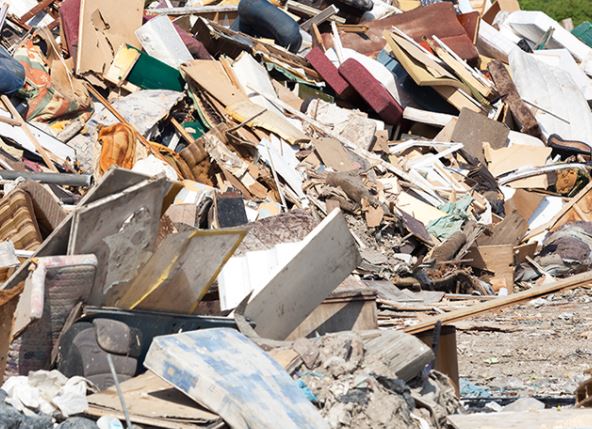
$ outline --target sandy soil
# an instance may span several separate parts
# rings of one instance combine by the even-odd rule
[[[494,397],[530,396],[547,397],[572,397],[576,386],[587,377],[583,372],[592,368],[592,290],[581,288],[530,301],[524,305],[507,308],[486,317],[473,318],[464,322],[459,322],[457,339],[460,376],[463,396],[490,395]]]

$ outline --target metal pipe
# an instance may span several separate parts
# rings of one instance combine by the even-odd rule
[[[23,172],[19,171],[0,170],[0,178],[4,180],[15,180],[21,177],[30,180],[36,181],[47,184],[89,187],[92,183],[92,175],[82,174],[50,173]]]

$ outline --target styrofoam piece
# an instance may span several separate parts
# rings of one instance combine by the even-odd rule
[[[566,48],[578,61],[586,61],[592,53],[592,49],[585,44],[568,31],[564,29],[561,25],[544,13],[539,11],[515,11],[509,15],[505,23],[509,25],[515,33],[529,40],[534,43],[539,43],[549,28],[553,28],[553,33],[549,42],[546,47],[550,49],[557,48]]]
[[[147,53],[172,67],[177,68],[182,64],[193,59],[191,54],[174,27],[168,17],[163,15],[151,19],[135,31],[136,36]]]

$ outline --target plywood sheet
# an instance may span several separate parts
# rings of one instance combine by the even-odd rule
[[[192,313],[213,282],[224,265],[238,247],[247,232],[243,230],[222,229],[224,230],[194,230],[168,236],[159,246],[135,279],[127,288],[122,297],[112,302],[116,307],[123,308],[162,311],[177,313]]]
[[[77,53],[76,70],[78,74],[93,72],[102,76],[107,70],[120,46],[127,44],[140,48],[139,43],[134,33],[142,24],[144,5],[144,0],[81,0],[79,36],[79,46]]]

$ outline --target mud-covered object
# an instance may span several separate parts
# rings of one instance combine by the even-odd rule
[[[548,234],[543,242],[542,249],[535,259],[538,265],[542,267],[544,271],[553,276],[557,277],[561,277],[590,270],[592,266],[592,222],[578,221],[564,225],[556,231]],[[517,281],[530,281],[538,278],[541,274],[538,270],[529,263],[525,262],[520,266],[516,277]]]
[[[447,415],[457,412],[460,404],[447,377],[432,372],[424,383],[419,373],[407,383],[393,365],[391,352],[378,345],[385,341],[379,337],[369,340],[354,332],[344,332],[337,334],[327,335],[311,339],[298,339],[293,346],[305,363],[298,371],[298,377],[316,396],[321,413],[333,429],[349,428],[364,429],[384,428],[403,429],[419,429],[423,427],[437,427],[436,422],[443,422]]]
[[[541,257],[553,254],[560,256],[565,263],[570,265],[575,268],[589,268],[592,264],[592,222],[586,222],[578,221],[563,226],[546,237],[543,243],[543,247],[540,253]]]

